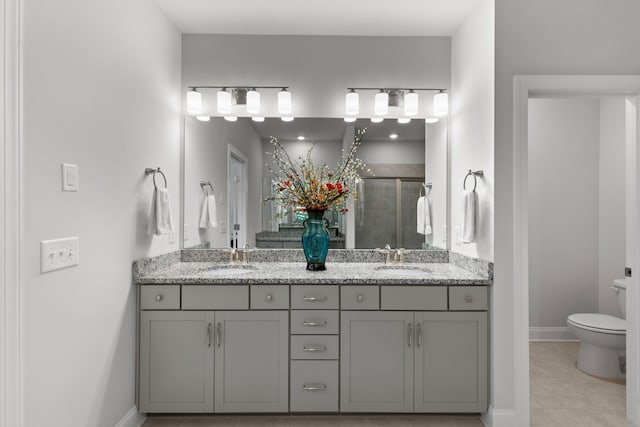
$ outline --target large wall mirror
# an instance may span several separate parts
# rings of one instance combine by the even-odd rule
[[[268,166],[272,163],[270,136],[276,136],[293,159],[306,156],[307,150],[313,145],[312,158],[317,166],[325,163],[333,168],[341,159],[343,147],[350,146],[356,128],[368,128],[356,156],[365,162],[372,173],[363,173],[356,187],[357,195],[346,214],[328,212],[325,216],[331,233],[331,248],[372,248],[390,246],[411,249],[449,249],[447,236],[449,203],[448,191],[447,124],[445,119],[431,125],[419,118],[404,125],[390,119],[376,124],[362,118],[350,124],[336,118],[298,118],[291,122],[284,122],[278,118],[268,118],[263,122],[255,122],[248,118],[239,118],[233,123],[217,117],[205,122],[192,117],[185,117],[182,244],[184,248],[222,248],[250,246],[260,248],[301,248],[301,237],[305,214],[300,212],[286,213],[273,203],[264,201],[274,190],[272,175]],[[418,198],[424,196],[429,208],[431,233],[418,233]]]

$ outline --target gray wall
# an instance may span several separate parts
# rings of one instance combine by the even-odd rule
[[[22,240],[24,244],[21,283],[22,342],[24,426],[64,425],[69,427],[114,426],[134,407],[136,328],[136,289],[131,280],[131,261],[146,256],[154,256],[178,249],[178,240],[170,244],[167,235],[157,237],[147,233],[153,185],[150,177],[144,177],[144,168],[161,166],[167,177],[175,223],[179,226],[180,112],[180,35],[150,1],[64,1],[56,2],[23,2],[23,102],[22,108],[24,152]],[[40,240],[80,236],[80,264],[76,267],[40,274]],[[61,162],[76,163],[79,167],[79,192],[61,192]]]

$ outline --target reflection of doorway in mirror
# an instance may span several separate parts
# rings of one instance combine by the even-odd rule
[[[236,248],[243,248],[247,242],[246,236],[247,216],[247,201],[248,197],[247,180],[247,175],[248,159],[239,151],[234,146],[228,145],[228,203],[229,247]]]

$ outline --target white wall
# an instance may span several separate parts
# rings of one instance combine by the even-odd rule
[[[160,13],[151,0],[101,2],[64,0],[55,2],[24,2],[23,118],[24,122],[24,264],[22,274],[24,310],[24,406],[25,426],[32,427],[61,423],[67,426],[115,426],[134,405],[135,375],[135,288],[131,279],[131,263],[137,258],[165,253],[179,248],[177,242],[169,244],[167,236],[155,237],[146,232],[153,186],[150,177],[144,177],[144,167],[162,167],[167,177],[174,218],[178,225],[180,105],[180,34]],[[80,237],[80,266],[43,274],[39,272],[40,240],[72,236]],[[75,163],[80,167],[79,192],[61,192],[61,162]]]
[[[221,233],[221,222],[227,222],[228,211],[227,190],[228,173],[227,168],[227,144],[231,144],[248,158],[248,203],[246,231],[247,244],[255,246],[255,233],[262,230],[262,187],[263,163],[262,143],[258,135],[247,119],[241,119],[236,122],[228,122],[221,118],[213,118],[208,122],[201,122],[192,117],[185,117],[185,163],[189,165],[185,170],[184,195],[184,221],[187,225],[189,239],[185,241],[185,247],[192,247],[208,241],[211,247],[229,247],[229,226],[225,233]],[[198,228],[204,194],[200,186],[200,181],[210,181],[214,186],[214,194],[216,198],[218,227],[211,229]]]
[[[205,35],[189,34],[183,36],[183,88],[192,85],[286,85],[291,87],[295,117],[344,117],[344,98],[347,87],[424,87],[449,88],[450,74],[450,39],[446,37],[374,37]],[[276,91],[264,90],[262,96],[267,116],[278,115],[276,109]],[[360,94],[361,116],[372,116],[374,92],[370,91]],[[203,90],[204,112],[215,113],[215,90]],[[421,115],[426,111],[431,111],[431,94],[421,94]]]
[[[598,189],[599,177],[600,103],[598,99],[529,99],[529,306],[530,328],[566,327],[566,319],[569,314],[582,312],[593,313],[598,311],[598,276],[599,204]]]
[[[637,24],[637,18],[640,14],[640,2],[632,0],[620,0],[614,5],[594,0],[567,0],[561,3],[551,0],[496,0],[495,11],[495,182],[495,241],[495,263],[493,292],[491,300],[492,312],[492,374],[491,404],[496,413],[508,422],[509,415],[515,407],[515,399],[520,393],[515,389],[514,338],[513,287],[521,285],[513,282],[513,196],[512,192],[513,144],[513,76],[517,74],[640,74],[640,56],[629,54],[636,51],[640,38],[640,28]]]
[[[493,260],[494,172],[494,127],[494,0],[482,0],[452,37],[452,62],[450,112],[450,141],[451,165],[450,174],[451,196],[451,247],[452,251],[487,260]],[[463,180],[470,169],[474,171],[480,170],[484,171],[484,176],[478,179],[477,191],[478,195],[478,212],[475,241],[468,244],[461,243],[458,238],[463,218]],[[466,184],[473,186],[473,178],[469,177]]]
[[[600,99],[599,184],[599,286],[598,312],[617,316],[621,315],[615,294],[611,289],[613,280],[624,277],[626,225],[625,201],[625,101],[622,97]]]

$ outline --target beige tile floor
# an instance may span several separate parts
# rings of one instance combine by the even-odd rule
[[[530,381],[531,427],[627,427],[626,414],[625,386],[589,376],[578,370],[575,366],[579,347],[579,343],[551,342],[531,342],[530,347]]]
[[[591,377],[577,370],[575,366],[578,350],[578,343],[530,343],[531,401],[531,427],[628,427],[625,418],[625,386]],[[478,416],[419,415],[329,415],[325,416],[311,415],[272,415],[248,415],[244,416],[152,416],[144,423],[144,427],[280,427],[321,427],[328,426],[347,427],[384,426],[413,427],[482,427],[483,425]]]

